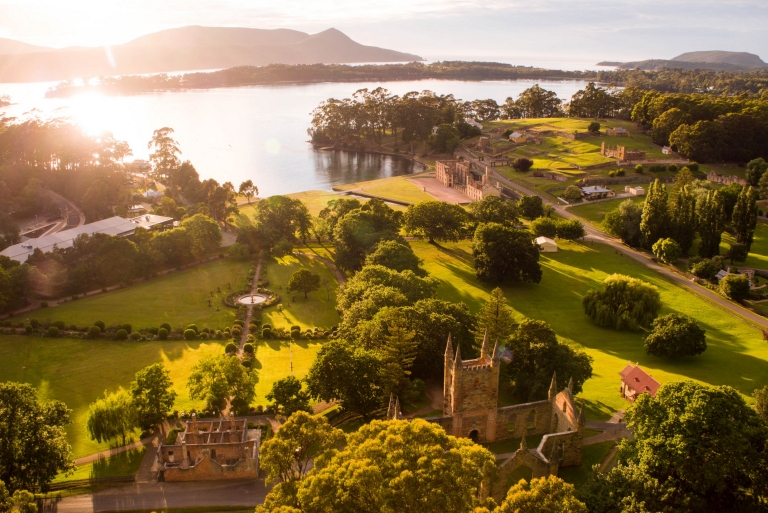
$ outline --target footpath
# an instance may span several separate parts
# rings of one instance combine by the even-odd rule
[[[241,336],[241,339],[238,350],[238,354],[242,356],[244,346],[247,341],[247,337],[250,333],[248,329],[252,320],[253,310],[253,305],[246,305],[247,311]],[[260,279],[260,275],[262,264],[262,259],[259,257],[250,292],[252,294],[256,294],[258,287],[258,283]]]

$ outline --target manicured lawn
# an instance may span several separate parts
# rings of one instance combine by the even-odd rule
[[[129,323],[135,328],[156,327],[165,321],[173,327],[179,327],[194,323],[200,327],[221,328],[232,324],[236,310],[224,306],[221,301],[228,293],[228,284],[235,290],[243,289],[250,262],[229,257],[186,270],[179,271],[117,290],[70,302],[13,318],[11,322],[20,322],[33,317],[39,320],[63,321],[68,325],[89,326],[99,319],[109,325]],[[212,306],[207,305],[210,298]],[[210,296],[211,290],[215,296]]]
[[[264,260],[262,264],[267,266],[267,279],[269,283],[269,288],[279,294],[282,298],[283,309],[280,313],[275,305],[263,310],[262,323],[268,323],[275,327],[282,327],[289,329],[291,325],[298,325],[302,327],[302,331],[309,327],[320,327],[328,329],[340,321],[339,316],[335,309],[335,294],[338,287],[338,282],[325,263],[316,259],[303,255],[292,254],[279,259]],[[315,273],[319,274],[324,281],[319,290],[309,293],[307,300],[302,293],[288,293],[287,288],[291,275],[300,268],[306,268]]]
[[[364,182],[353,183],[335,187],[334,190],[343,190],[347,191],[360,190],[364,193],[379,197],[411,203],[434,200],[432,196],[424,192],[406,179],[417,175],[408,175],[381,179]]]
[[[256,386],[256,396],[255,404],[261,404],[266,405],[268,402],[265,397],[271,390],[274,382],[292,374],[299,379],[304,378],[321,346],[321,341],[300,340],[291,342],[283,340],[270,340],[266,341],[260,340],[256,352],[256,361],[253,368],[258,372],[258,382]],[[291,372],[291,361],[293,365]]]
[[[762,339],[761,333],[736,317],[715,307],[692,293],[677,286],[632,260],[617,255],[610,247],[559,241],[560,252],[540,256],[544,275],[540,284],[523,284],[503,288],[518,321],[528,318],[546,320],[565,342],[584,349],[593,359],[594,376],[585,383],[581,397],[587,400],[588,418],[593,420],[606,419],[615,411],[628,405],[618,394],[619,381],[618,373],[628,361],[638,362],[661,383],[686,379],[717,385],[733,386],[751,403],[753,391],[768,384],[768,346]],[[604,278],[613,273],[627,274],[647,281],[659,287],[663,304],[662,313],[679,312],[695,317],[707,331],[708,350],[698,358],[671,361],[645,354],[641,333],[615,331],[594,326],[583,313],[581,301],[586,291],[601,286]],[[425,242],[411,242],[416,254],[425,261],[425,269],[442,282],[438,289],[438,296],[443,299],[465,303],[476,313],[494,286],[478,283],[474,276],[473,261],[469,241],[462,241],[456,244],[432,245]]]
[[[735,265],[745,267],[763,269],[768,269],[768,225],[764,222],[758,222],[755,230],[753,242],[747,260],[741,263]],[[724,256],[727,252],[730,244],[735,243],[735,239],[728,233],[724,233],[721,244],[720,254]]]
[[[287,195],[288,197],[301,200],[307,207],[312,216],[317,216],[321,210],[325,208],[330,200],[342,198],[347,198],[347,195],[335,192],[325,191],[306,191]],[[361,198],[356,198],[362,201],[366,201]]]
[[[601,463],[608,454],[614,445],[614,441],[607,441],[585,446],[582,449],[582,465],[578,467],[567,467],[559,470],[558,476],[565,481],[578,487],[584,483],[588,478],[592,471],[593,466]]]
[[[0,341],[0,381],[26,382],[36,387],[41,398],[61,400],[73,411],[71,417],[73,422],[67,429],[69,442],[72,446],[75,458],[80,457],[111,448],[109,444],[99,444],[89,439],[85,427],[88,405],[108,391],[115,391],[119,386],[128,387],[137,371],[153,363],[162,362],[169,370],[178,396],[174,408],[180,411],[202,406],[199,402],[190,400],[185,386],[192,367],[202,355],[223,353],[223,343],[216,341],[205,343],[194,341],[143,342],[38,338],[18,336],[1,336]]]
[[[132,475],[136,473],[146,452],[146,447],[141,447],[90,463],[78,466],[77,470],[70,476],[59,474],[54,481],[55,482],[107,477],[124,476]]]
[[[627,199],[631,199],[635,203],[642,205],[645,201],[645,197],[634,197],[632,198],[623,198],[593,203],[587,202],[568,208],[571,212],[597,225],[601,223],[607,213],[617,208],[621,203]]]

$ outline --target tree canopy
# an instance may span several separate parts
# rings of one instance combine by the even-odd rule
[[[403,218],[403,226],[406,233],[427,238],[431,244],[436,241],[456,241],[464,232],[464,228],[468,218],[466,211],[459,205],[449,203],[441,201],[424,201],[408,207]]]
[[[604,288],[591,290],[583,297],[583,305],[585,313],[595,324],[605,327],[611,327],[618,330],[630,330],[637,331],[649,327],[658,314],[661,308],[661,302],[660,295],[656,287],[638,279],[623,275],[614,274],[604,279]]]
[[[308,270],[310,269],[301,268],[296,271],[292,274],[288,284],[287,289],[290,292],[296,291],[303,292],[306,300],[308,293],[319,289],[321,284],[321,276]]]
[[[675,358],[698,355],[704,352],[707,348],[705,330],[699,327],[695,320],[685,315],[672,313],[658,318],[653,321],[652,330],[645,340],[646,351],[650,354],[662,357]]]
[[[241,415],[247,412],[249,407],[255,396],[255,376],[245,367],[241,363],[239,358],[225,355],[219,356],[207,356],[200,359],[197,364],[193,366],[187,384],[189,391],[190,398],[198,400],[204,400],[208,409],[221,411],[228,400],[235,413]]]
[[[272,401],[275,408],[285,416],[289,416],[298,411],[303,411],[308,413],[312,413],[312,409],[310,405],[310,395],[304,390],[302,390],[302,384],[296,377],[291,375],[276,381],[273,385],[271,390],[265,397],[267,400]]]
[[[160,363],[156,363],[137,372],[131,386],[132,407],[136,417],[136,424],[145,432],[161,423],[172,409],[177,395],[173,388],[173,384],[170,379],[170,372]]]
[[[610,234],[620,238],[624,243],[632,247],[640,247],[642,240],[642,234],[640,227],[643,210],[640,206],[628,199],[622,202],[617,209],[607,213],[601,224],[603,230]]]
[[[501,283],[532,282],[539,283],[543,274],[539,262],[539,248],[532,239],[531,234],[528,230],[514,228],[495,223],[480,224],[476,229],[472,245],[475,258],[476,277],[482,281]]]
[[[131,395],[121,387],[116,392],[108,394],[105,390],[103,398],[96,401],[89,406],[86,428],[91,439],[100,443],[121,437],[123,446],[126,442],[126,435],[134,430],[135,422],[132,405]]]
[[[546,477],[538,478],[529,481],[522,480],[510,488],[504,500],[498,509],[498,513],[587,513],[586,505],[577,499],[574,486],[555,476],[551,475]]]

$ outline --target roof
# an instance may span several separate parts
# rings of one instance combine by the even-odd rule
[[[556,245],[556,242],[552,239],[547,237],[541,236],[535,239],[535,241],[538,245],[542,245],[546,243]]]
[[[3,250],[0,254],[22,263],[26,261],[28,256],[38,248],[45,253],[52,251],[54,247],[63,248],[71,247],[75,238],[82,234],[92,235],[98,233],[115,236],[127,236],[132,234],[138,225],[147,228],[171,220],[173,218],[153,215],[144,215],[131,219],[127,219],[117,216],[65,230],[48,235],[33,239],[29,239],[21,243],[13,245]]]
[[[582,187],[581,189],[585,194],[602,193],[612,192],[608,189],[604,188],[600,186],[590,186],[586,187]]]
[[[721,270],[714,276],[719,280],[727,276],[728,275],[728,271],[724,270]]]
[[[161,191],[149,190],[142,194],[146,197],[158,197],[163,195],[163,193]]]
[[[653,398],[661,384],[639,367],[639,365],[633,365],[630,363],[619,373],[624,383],[637,393],[649,393]]]
[[[508,137],[515,139],[517,138],[524,137],[524,134],[518,132],[514,132]]]
[[[627,130],[621,127],[615,127],[614,130],[617,133],[627,133]]]
[[[671,147],[669,146],[663,146],[662,150],[664,150],[671,151]]]

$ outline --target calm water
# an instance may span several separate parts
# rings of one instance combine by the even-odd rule
[[[515,97],[536,82],[567,100],[587,83],[575,81],[497,81],[475,82],[426,80],[406,82],[359,83],[328,83],[304,85],[262,86],[120,96],[85,95],[66,99],[44,99],[44,92],[53,84],[0,84],[0,96],[8,93],[15,104],[4,109],[6,116],[70,117],[94,135],[109,130],[118,138],[129,142],[134,158],[147,159],[147,144],[156,128],[172,127],[183,153],[182,158],[193,163],[203,179],[213,178],[220,182],[230,181],[236,185],[247,179],[253,180],[263,196],[317,189],[326,190],[335,185],[356,181],[411,173],[422,168],[403,158],[342,152],[315,151],[307,141],[311,112],[320,102],[331,97],[349,97],[358,89],[382,86],[399,95],[412,91],[431,90],[439,94],[452,94],[463,100],[492,98],[501,103],[509,96]]]

